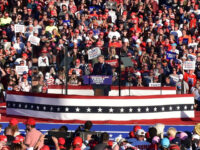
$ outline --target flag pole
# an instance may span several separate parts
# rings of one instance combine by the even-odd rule
[[[66,79],[65,83],[66,81],[65,88],[65,95],[68,95],[68,48],[69,47],[65,46],[65,50],[64,61],[65,69]]]

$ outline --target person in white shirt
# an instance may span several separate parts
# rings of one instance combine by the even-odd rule
[[[22,58],[17,58],[15,62],[15,65],[20,65],[27,66],[27,64],[26,60],[28,57],[29,56],[25,53],[23,53],[22,56]]]
[[[117,30],[117,26],[115,24],[113,27],[113,30],[108,33],[108,37],[111,41],[114,35],[115,36],[117,37],[115,38],[119,39],[121,36],[119,32]]]
[[[45,67],[49,66],[49,59],[46,54],[47,54],[47,50],[43,49],[45,50],[42,50],[42,54],[38,59],[38,66],[41,67]]]
[[[21,91],[26,92],[30,92],[31,88],[31,86],[28,81],[27,79],[27,75],[25,75],[27,74],[23,75],[22,80],[23,81],[19,83],[20,92]]]

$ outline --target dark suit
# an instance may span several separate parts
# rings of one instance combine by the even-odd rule
[[[112,75],[112,68],[109,64],[103,63],[105,64],[99,63],[97,63],[94,65],[93,72],[92,74],[95,75]]]
[[[111,76],[112,74],[112,68],[109,64],[103,63],[105,64],[100,63],[96,63],[93,68],[93,71],[92,75],[102,75]],[[111,91],[110,85],[93,85],[93,89],[97,89],[99,88],[104,90],[104,96],[108,96],[110,89]]]

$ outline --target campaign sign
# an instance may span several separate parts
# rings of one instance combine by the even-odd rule
[[[183,64],[183,69],[186,70],[195,70],[195,61],[185,61]]]
[[[149,83],[149,87],[161,87],[161,83]]]
[[[4,48],[5,50],[9,50],[11,46],[11,42],[4,42]]]
[[[28,73],[28,66],[16,66],[16,73],[20,75],[25,74],[23,73]]]
[[[101,55],[101,51],[98,47],[94,47],[96,48],[93,48],[89,50],[88,51],[88,59],[90,60],[95,58]]]
[[[18,32],[24,33],[25,31],[25,26],[24,25],[16,24],[14,26],[15,33],[20,33]]]
[[[83,77],[83,83],[85,84],[89,84],[102,85],[100,84],[107,85],[111,85],[112,83],[112,76],[106,76],[96,75],[92,75],[90,76],[86,75],[84,76]]]
[[[38,46],[40,42],[40,38],[36,37],[37,36],[30,35],[28,39],[29,42],[30,40],[30,43],[37,46],[37,44]]]
[[[190,54],[187,55],[188,59],[190,59],[192,61],[196,61],[196,56],[191,54]]]
[[[166,54],[167,57],[166,57],[168,60],[173,59],[177,58],[176,57],[176,53],[168,51]]]
[[[184,38],[182,42],[183,44],[188,45],[188,38]]]
[[[113,67],[118,67],[118,60],[116,59],[112,60],[106,60],[105,62]]]

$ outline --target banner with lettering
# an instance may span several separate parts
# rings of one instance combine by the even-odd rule
[[[112,83],[112,76],[107,76],[93,75],[89,76],[85,75],[84,77],[83,75],[83,83],[85,84],[89,84],[102,85],[100,84],[105,85],[111,85]]]
[[[14,26],[15,33],[20,33],[18,32],[24,33],[25,31],[25,26],[24,25],[16,24]]]
[[[36,37],[37,36],[30,35],[28,39],[28,42],[29,40],[31,44],[38,46],[40,42],[40,38]]]
[[[183,69],[186,70],[195,70],[195,61],[185,61],[183,64]]]
[[[90,60],[95,58],[101,55],[101,51],[100,48],[96,47],[94,48],[93,48],[89,50],[88,51],[88,59]]]
[[[113,67],[118,67],[118,60],[116,59],[112,60],[107,60],[105,61],[106,63],[111,65]]]
[[[168,51],[167,53],[166,51],[166,56],[168,57],[165,57],[169,60],[172,59],[176,59],[176,53]]]

